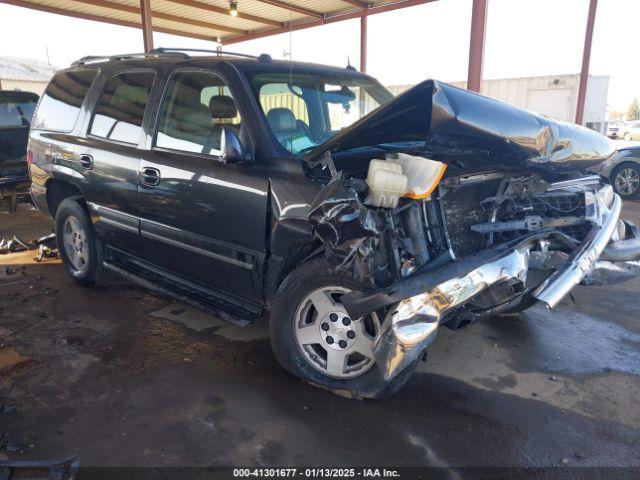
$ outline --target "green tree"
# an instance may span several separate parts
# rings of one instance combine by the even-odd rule
[[[640,105],[637,98],[634,98],[633,102],[631,104],[627,113],[627,120],[631,121],[634,120],[640,120]]]

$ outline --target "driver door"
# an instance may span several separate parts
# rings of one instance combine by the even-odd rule
[[[216,72],[205,70],[175,71],[169,79],[160,107],[157,124],[150,149],[146,150],[141,161],[138,193],[142,236],[148,240],[148,247],[143,254],[144,259],[166,271],[214,290],[257,301],[262,300],[262,268],[266,250],[265,231],[268,191],[268,178],[256,164],[226,164],[221,159],[220,138],[223,125],[240,133],[244,127],[231,91],[223,77]]]

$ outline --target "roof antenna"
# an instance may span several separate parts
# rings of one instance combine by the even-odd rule
[[[352,71],[356,71],[356,68],[351,65],[350,62],[350,58],[351,57],[347,56],[347,65],[346,69]]]

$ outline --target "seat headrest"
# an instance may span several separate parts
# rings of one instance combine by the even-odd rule
[[[209,131],[212,126],[212,118],[210,113],[204,105],[200,104],[202,108],[190,109],[192,108],[182,108],[176,109],[173,113],[173,119],[176,125],[176,127],[185,132],[196,132]]]
[[[293,112],[287,108],[273,108],[267,112],[267,120],[272,129],[275,134],[279,133],[295,131],[297,130],[297,122]]]
[[[238,113],[237,108],[234,101],[231,97],[224,95],[216,95],[211,98],[209,104],[209,109],[213,118],[216,119],[224,118],[228,119],[236,117]]]

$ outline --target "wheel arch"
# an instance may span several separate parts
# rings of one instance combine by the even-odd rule
[[[62,202],[67,199],[76,199],[84,209],[89,213],[85,200],[84,194],[78,186],[70,182],[54,178],[53,179],[48,180],[46,186],[46,195],[47,207],[52,217],[55,218],[57,210]]]
[[[276,257],[272,255],[267,269],[265,293],[268,305],[272,304],[273,298],[280,286],[291,272],[301,265],[322,255],[324,248],[317,240],[309,239],[305,241],[291,244],[283,251],[281,256]]]
[[[640,170],[640,158],[628,156],[621,161],[611,169],[610,175],[609,173],[610,180],[613,180],[614,174],[624,166],[627,165],[633,165]]]

